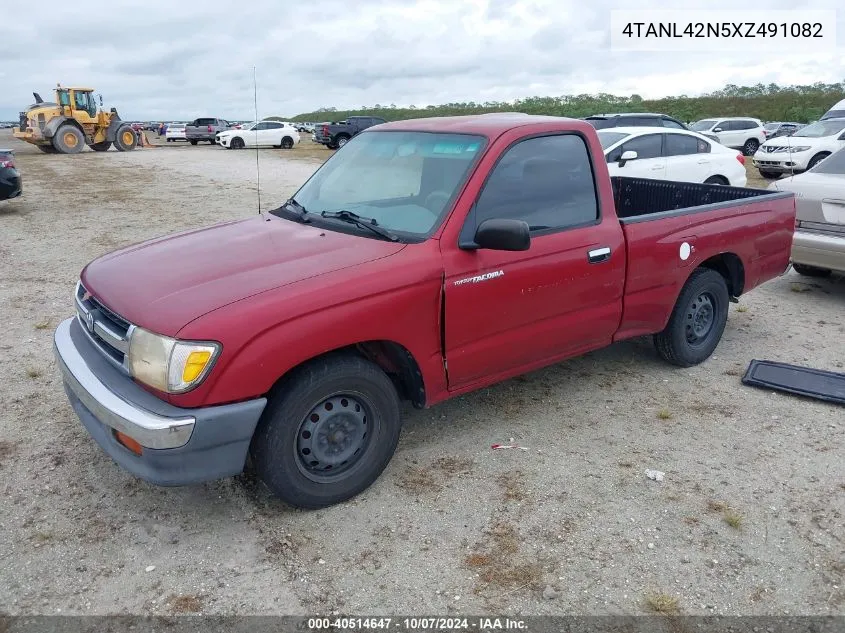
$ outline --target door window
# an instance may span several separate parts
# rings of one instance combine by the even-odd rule
[[[637,160],[657,158],[661,156],[662,148],[662,134],[649,134],[636,137],[625,143],[608,154],[607,159],[608,163],[618,162],[624,152],[632,150],[637,152]]]
[[[594,223],[599,217],[593,172],[586,144],[580,136],[571,134],[526,139],[516,144],[506,151],[489,176],[477,201],[475,212],[476,227],[485,220],[495,218],[516,219],[526,221],[533,232],[553,231]]]
[[[664,156],[675,156],[695,154],[701,152],[700,146],[705,143],[692,136],[681,134],[674,134],[670,133],[666,135],[664,149]]]

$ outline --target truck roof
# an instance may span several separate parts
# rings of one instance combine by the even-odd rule
[[[517,113],[490,113],[476,115],[411,119],[385,123],[377,126],[377,130],[394,130],[477,134],[494,137],[514,128],[532,124],[547,123],[567,124],[577,129],[585,129],[590,126],[585,122],[569,118],[552,116],[532,115]]]

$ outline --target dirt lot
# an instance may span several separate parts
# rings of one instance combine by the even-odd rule
[[[712,360],[683,371],[660,362],[647,339],[631,341],[420,412],[409,408],[398,452],[380,481],[352,502],[319,512],[294,512],[272,499],[247,477],[181,489],[154,488],[120,471],[87,436],[66,401],[51,353],[52,328],[71,313],[71,292],[80,270],[89,260],[115,248],[161,234],[255,213],[255,153],[188,145],[67,157],[40,154],[2,132],[0,146],[14,147],[25,181],[23,198],[0,205],[0,302],[3,306],[0,347],[0,612],[15,613],[405,613],[638,614],[652,610],[729,614],[844,614],[845,610],[845,419],[842,408],[743,387],[739,378],[751,358],[766,358],[841,371],[845,313],[845,279],[811,282],[791,273],[754,291],[732,307],[724,338]],[[293,192],[329,152],[305,142],[294,151],[261,151],[262,201],[268,209]],[[491,451],[491,444],[512,439],[531,450]],[[663,483],[646,479],[645,469],[666,471]]]

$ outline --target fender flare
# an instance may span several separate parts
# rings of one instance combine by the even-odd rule
[[[106,131],[106,140],[111,142],[115,141],[118,131],[121,127],[130,125],[129,123],[121,120],[115,113],[115,115],[110,122],[108,127]]]
[[[77,121],[71,117],[63,116],[56,116],[49,120],[44,126],[42,130],[42,133],[45,139],[52,139],[58,129],[66,123],[71,124],[78,129],[85,135],[84,131]]]

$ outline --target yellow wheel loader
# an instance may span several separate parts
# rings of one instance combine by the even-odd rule
[[[19,127],[13,130],[13,135],[19,139],[35,145],[45,153],[75,154],[81,152],[85,144],[97,151],[106,151],[113,145],[120,151],[132,151],[138,144],[137,135],[129,123],[121,120],[115,108],[105,113],[102,107],[102,96],[99,97],[99,108],[95,100],[93,88],[63,87],[59,84],[55,90],[55,102],[45,102],[38,93],[33,93],[36,102],[20,113]]]

